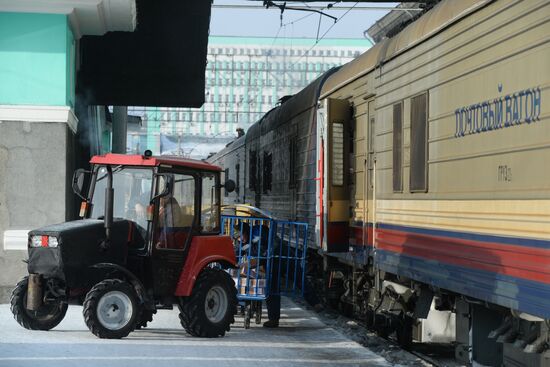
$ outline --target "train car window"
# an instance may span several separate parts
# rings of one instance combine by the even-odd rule
[[[236,184],[235,191],[238,195],[239,194],[240,180],[240,164],[236,164],[235,168],[236,174]]]
[[[344,124],[341,122],[336,122],[331,124],[332,132],[331,136],[332,140],[331,144],[332,152],[331,156],[332,158],[332,186],[342,186],[344,183]]]
[[[354,154],[356,147],[355,148],[356,126],[357,122],[354,116],[356,116],[352,105],[350,108],[350,116],[352,120],[352,122],[349,126],[348,130],[349,150],[349,154],[352,155]]]
[[[272,154],[270,153],[264,152],[263,161],[263,193],[265,194],[272,189]]]
[[[416,96],[411,99],[411,133],[410,154],[411,158],[410,171],[410,192],[428,192],[427,173],[428,167],[427,163],[428,155],[428,146],[427,97],[427,93]]]
[[[297,152],[297,139],[295,136],[290,139],[289,150],[289,188],[292,189],[296,187],[296,174]]]
[[[374,188],[374,176],[373,172],[374,168],[375,144],[375,128],[374,105],[374,99],[368,102],[369,123],[368,130],[368,165],[369,171],[368,175],[369,179],[369,186],[371,190]]]
[[[393,105],[393,192],[402,192],[403,188],[402,181],[403,149],[403,141],[402,137],[403,133],[403,117],[402,112],[403,106],[402,102]]]
[[[257,162],[256,151],[252,150],[250,150],[249,159],[249,187],[250,189],[255,191],[256,189],[257,164]]]
[[[224,182],[230,179],[229,174],[229,168],[226,168],[224,172]],[[227,197],[229,196],[229,192],[228,194],[227,190],[224,190],[224,196]]]

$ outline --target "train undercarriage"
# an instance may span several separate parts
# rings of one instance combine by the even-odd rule
[[[371,260],[364,265],[343,260],[317,251],[311,258],[309,278],[315,280],[315,289],[325,305],[347,316],[361,321],[371,330],[376,332],[381,337],[393,339],[405,349],[413,349],[413,343],[448,343],[454,348],[456,360],[468,364],[494,366],[550,366],[550,322],[540,318],[437,288],[409,279],[375,269]]]

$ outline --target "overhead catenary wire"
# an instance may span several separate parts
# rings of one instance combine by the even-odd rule
[[[414,8],[399,8],[387,6],[360,6],[355,8],[352,6],[334,6],[329,9],[334,10],[349,10],[351,9],[367,11],[386,11],[390,10],[395,11],[421,11],[424,9]],[[218,9],[236,9],[259,10],[265,10],[267,9],[260,5],[251,5],[229,4],[213,4],[211,8]],[[327,7],[317,6],[309,6],[303,8],[306,9],[325,10]],[[274,8],[270,8],[266,10],[277,10],[279,9]]]
[[[288,23],[283,24],[283,26],[294,25],[294,24],[299,22],[315,14],[316,13],[310,13],[297,19],[292,21],[286,22]]]
[[[350,11],[354,9],[354,7],[358,5],[359,1],[358,1],[351,7],[340,17],[325,31],[321,37],[317,39],[315,43],[295,61],[290,65],[291,70],[293,68],[292,67],[300,61],[303,57],[308,55],[310,51],[318,45],[318,44],[338,22],[344,18]]]

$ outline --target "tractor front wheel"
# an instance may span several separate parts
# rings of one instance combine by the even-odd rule
[[[44,304],[36,311],[28,310],[26,307],[27,292],[28,284],[28,277],[26,276],[17,284],[11,295],[10,302],[10,308],[16,321],[25,328],[31,330],[50,330],[59,324],[64,319],[69,304],[61,301],[51,302]]]
[[[108,279],[96,284],[87,294],[83,304],[83,312],[85,323],[93,334],[100,338],[117,339],[125,337],[134,330],[141,316],[141,310],[135,290],[129,283],[118,279]]]
[[[232,279],[227,272],[220,269],[205,268],[200,274],[196,281],[191,295],[180,300],[180,316],[181,324],[189,334],[199,337],[215,337],[224,336],[226,331],[230,331],[230,325],[235,321],[234,316],[237,304],[236,288]]]

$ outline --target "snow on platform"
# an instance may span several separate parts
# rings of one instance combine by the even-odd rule
[[[391,366],[385,359],[322,323],[315,313],[302,308],[290,300],[284,298],[281,321],[279,329],[267,329],[253,323],[249,330],[243,329],[243,319],[239,318],[224,338],[206,339],[191,337],[180,327],[177,310],[160,310],[148,328],[135,331],[122,340],[107,340],[99,339],[90,333],[83,321],[82,308],[78,306],[70,306],[66,317],[57,328],[47,332],[26,330],[17,324],[6,304],[0,305],[0,366],[54,366],[58,367],[69,366],[130,366],[134,367],[147,366],[161,367],[166,366],[346,366]]]

